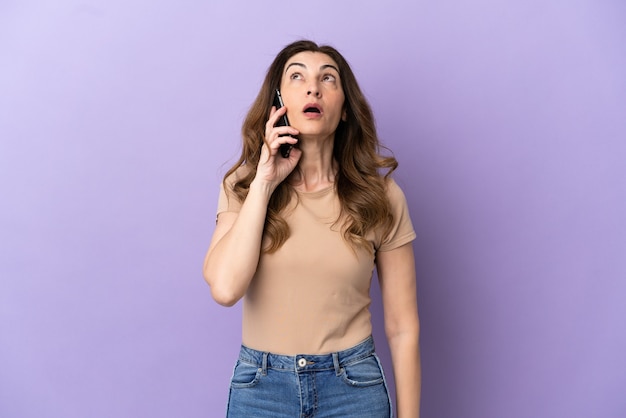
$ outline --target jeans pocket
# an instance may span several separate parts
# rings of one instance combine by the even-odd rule
[[[256,385],[260,379],[262,374],[262,369],[254,365],[238,360],[234,368],[233,375],[231,379],[231,388],[248,388],[252,387]]]
[[[373,354],[365,358],[342,366],[340,376],[343,382],[351,386],[360,386],[360,387],[380,384],[384,382],[383,373],[379,362],[374,354]]]

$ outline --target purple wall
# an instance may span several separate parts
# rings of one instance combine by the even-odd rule
[[[622,0],[381,2],[366,1],[284,4],[262,2],[44,1],[3,0],[0,9],[0,417],[202,417],[223,415],[228,383],[239,342],[240,308],[226,309],[214,303],[200,273],[202,260],[212,232],[219,179],[238,152],[239,126],[271,60],[283,45],[303,36],[334,44],[349,58],[376,113],[381,136],[401,162],[396,177],[407,193],[415,226],[424,377],[422,416],[439,418],[618,417],[626,416],[626,331],[626,48],[626,6]],[[389,365],[388,351],[381,334],[381,304],[374,303],[379,350]]]

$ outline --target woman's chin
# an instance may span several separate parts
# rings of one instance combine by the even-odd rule
[[[304,141],[308,142],[315,141],[322,141],[333,140],[335,132],[331,132],[316,130],[299,130],[298,137],[300,141]]]

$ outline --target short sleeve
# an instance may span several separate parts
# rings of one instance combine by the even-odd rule
[[[387,192],[389,198],[394,219],[393,225],[389,233],[379,241],[380,245],[378,246],[377,251],[389,251],[399,247],[412,241],[417,237],[413,227],[405,195],[402,190],[393,179],[388,179]]]
[[[242,169],[241,168],[224,180],[226,181],[220,183],[220,188],[218,201],[217,214],[218,215],[223,212],[239,212],[241,208],[242,204],[233,191],[233,186],[240,178]]]

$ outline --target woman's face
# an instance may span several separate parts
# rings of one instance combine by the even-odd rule
[[[290,124],[298,130],[300,138],[313,137],[323,138],[333,135],[341,119],[345,117],[344,103],[345,99],[337,63],[326,54],[315,52],[301,52],[290,58],[285,65],[282,76],[280,88],[284,103],[287,108],[287,114]]]

